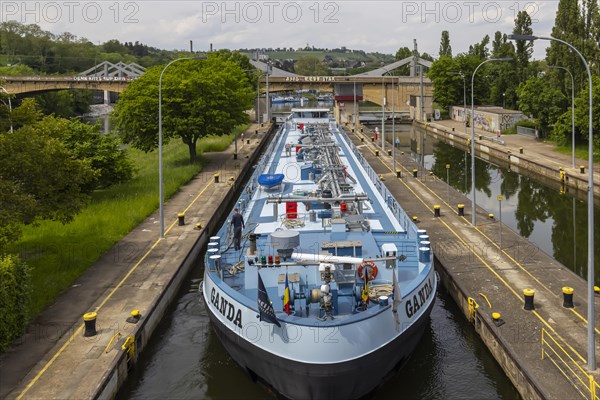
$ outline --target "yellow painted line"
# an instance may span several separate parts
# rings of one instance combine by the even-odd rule
[[[448,225],[443,219],[439,218],[436,220],[443,224],[476,258],[480,260],[482,264],[486,266],[490,272],[500,280],[507,288],[510,291],[523,303],[524,301],[523,297],[503,278],[480,256],[475,252],[472,249],[453,228]],[[545,321],[545,319],[534,310],[530,311],[550,330],[558,337],[559,337],[564,344],[583,362],[587,362],[562,336],[558,334],[554,328]],[[409,187],[407,183],[400,179],[400,182],[415,195],[431,212],[431,208],[423,201],[423,199],[416,195],[414,191]],[[388,165],[379,159],[380,162],[387,168],[391,170]],[[369,149],[374,154],[373,150]]]
[[[83,329],[84,324],[81,324],[77,329],[67,340],[56,353],[44,366],[29,383],[16,399],[19,400],[27,393],[46,371],[51,366],[67,347]],[[156,247],[161,242],[161,238],[158,238],[150,248],[128,272],[125,276],[110,292],[96,309],[96,311],[100,310],[106,303],[131,275]],[[186,209],[187,210],[195,203],[200,196],[214,181],[210,181],[200,192],[188,206]],[[177,221],[177,218],[169,227],[165,233],[171,229]]]

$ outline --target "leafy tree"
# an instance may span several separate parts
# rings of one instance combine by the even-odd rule
[[[527,79],[528,71],[529,61],[533,53],[533,41],[517,40],[516,43],[516,47],[515,56],[516,60],[517,76],[520,83]],[[530,35],[534,33],[531,27],[532,23],[531,19],[528,13],[524,11],[519,11],[515,19],[515,26],[513,30],[513,34],[517,34]]]
[[[0,255],[0,352],[4,351],[12,341],[24,333],[25,328],[28,321],[28,309],[31,293],[30,270],[27,266],[18,256],[12,255]]]
[[[83,192],[90,192],[95,189],[103,188],[129,180],[133,175],[134,169],[125,151],[120,147],[121,143],[115,135],[106,135],[99,132],[98,126],[92,126],[75,119],[67,119],[48,116],[38,123],[24,129],[34,135],[45,135],[60,140],[74,159],[88,162],[93,172],[93,178],[82,187]]]
[[[32,124],[41,119],[42,115],[36,102],[33,98],[26,98],[21,101],[20,105],[14,107],[14,103],[13,106],[12,113],[9,114],[9,106],[3,102],[0,102],[0,133],[9,131],[11,124],[14,130],[26,125]],[[0,100],[4,94],[0,91]]]
[[[589,140],[589,84],[585,89],[581,91],[575,100],[575,121],[576,135],[580,137],[584,140]],[[597,132],[600,132],[600,118],[596,117],[600,115],[600,77],[594,75],[593,80],[593,90],[592,94],[593,108],[593,116],[594,116],[592,128],[594,133],[594,148],[597,150],[600,146],[600,139]],[[569,109],[563,114],[558,119],[554,127],[553,137],[559,144],[563,144],[567,143],[572,134],[571,118],[571,110]]]
[[[559,116],[562,112],[560,104],[565,98],[561,91],[557,88],[547,83],[543,77],[532,77],[518,87],[517,92],[519,100],[519,109],[526,114],[531,115],[537,120],[539,129],[542,133],[547,133],[549,127]]]
[[[36,99],[43,113],[47,115],[54,115],[67,118],[83,114],[90,111],[90,105],[93,100],[93,90],[60,90],[58,91],[54,91],[46,92],[36,96]]]
[[[463,81],[461,77],[456,75],[459,69],[456,61],[449,56],[442,56],[433,63],[427,74],[433,84],[433,93],[434,101],[447,109],[450,105],[462,104],[463,94]]]
[[[324,66],[321,60],[316,56],[311,55],[307,55],[297,60],[294,66],[294,68],[297,74],[307,76],[320,76],[329,74],[328,68]]]
[[[20,129],[11,134],[0,134],[0,245],[18,239],[21,225],[34,223],[39,219],[51,219],[67,223],[87,203],[89,196],[84,190],[94,179],[94,173],[88,160],[79,160],[74,158],[62,142],[47,132],[43,121],[36,124],[38,130],[28,126]]]
[[[441,42],[439,51],[439,55],[440,57],[444,56],[448,56],[452,57],[452,48],[450,44],[450,40],[449,33],[447,30],[443,30],[441,36]]]
[[[581,43],[585,31],[584,23],[579,5],[577,0],[560,0],[558,6],[554,26],[552,30],[552,36],[576,45]],[[552,40],[548,49],[546,58],[549,65],[555,65],[564,67],[571,71],[574,77],[576,88],[576,93],[581,89],[581,85],[585,80],[585,69],[579,57],[569,48],[563,44]],[[570,94],[570,78],[564,71],[560,71],[559,76],[559,85],[565,95]]]
[[[245,73],[235,62],[215,57],[210,57],[206,60],[198,61],[181,61],[171,66],[163,76],[162,92],[163,137],[165,141],[178,136],[189,148],[190,162],[196,162],[196,144],[198,139],[211,135],[222,135],[230,133],[234,127],[247,121],[248,115],[244,112],[251,107],[254,92]],[[131,83],[121,95],[113,114],[113,119],[117,130],[125,142],[147,152],[156,148],[158,144],[158,89],[159,77],[164,67],[160,66],[148,69],[144,75]]]
[[[486,35],[482,40],[481,42],[475,44],[470,46],[468,54],[473,55],[479,57],[482,61],[487,58],[488,58],[489,52],[490,51],[486,48],[489,44],[490,40],[489,35]]]

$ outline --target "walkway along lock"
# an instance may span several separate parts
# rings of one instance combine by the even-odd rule
[[[459,216],[463,217],[464,215],[464,204],[459,204],[457,205],[458,211],[458,216]]]
[[[534,304],[534,293],[535,293],[534,289],[528,288],[527,288],[523,290],[525,302],[524,307],[524,309],[529,311],[535,309]]]
[[[96,323],[97,313],[95,312],[90,312],[83,315],[84,323],[85,326],[84,337],[91,337],[96,335],[97,334],[96,329]]]
[[[563,287],[562,290],[564,299],[563,302],[563,307],[568,308],[574,308],[573,299],[573,295],[574,289],[571,287]]]

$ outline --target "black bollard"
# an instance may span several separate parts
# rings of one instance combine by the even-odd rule
[[[458,216],[464,216],[464,204],[458,204],[457,209],[458,207]]]
[[[178,225],[181,226],[185,225],[185,213],[178,213]]]
[[[563,287],[562,290],[564,299],[563,302],[563,307],[568,308],[574,308],[573,299],[573,295],[574,289],[571,287]]]
[[[413,169],[413,177],[416,178],[417,178],[418,169],[417,171],[417,169]]]
[[[96,335],[97,334],[96,329],[96,323],[97,313],[95,312],[90,312],[83,315],[83,316],[85,327],[84,337],[91,337]]]
[[[436,217],[440,217],[440,212],[441,214],[440,207],[441,209],[440,205],[434,205],[434,216]]]
[[[534,293],[535,293],[534,289],[528,288],[523,290],[525,300],[524,309],[527,310],[533,310],[535,309],[534,304]]]
[[[397,178],[401,178],[402,177],[401,170],[397,169],[396,172],[396,174]]]

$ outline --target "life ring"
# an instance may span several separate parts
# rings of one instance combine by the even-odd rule
[[[377,267],[373,262],[367,261],[359,266],[358,271],[358,275],[361,280],[365,280],[365,276],[363,272],[367,275],[369,281],[371,281],[375,279],[377,275],[378,271]]]

